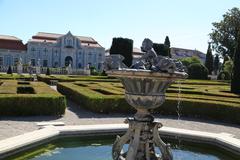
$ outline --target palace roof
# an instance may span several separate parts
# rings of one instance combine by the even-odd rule
[[[27,50],[27,46],[22,43],[22,40],[16,37],[7,35],[0,35],[0,49],[15,50],[20,50],[25,51]]]
[[[33,42],[45,42],[56,43],[57,39],[65,35],[63,34],[49,33],[43,32],[39,32],[35,35],[31,37],[33,38],[28,41]],[[81,45],[91,47],[103,47],[100,44],[91,37],[78,36],[74,36],[76,37],[80,40],[81,44]]]

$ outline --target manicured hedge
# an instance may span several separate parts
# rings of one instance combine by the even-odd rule
[[[14,73],[12,74],[0,74],[0,79],[5,80],[22,80],[29,81],[33,81],[33,77],[29,75],[21,75]]]
[[[0,95],[0,115],[3,116],[7,116],[5,115],[12,116],[20,116],[41,115],[63,115],[65,112],[66,105],[66,101],[64,96],[44,95],[38,96],[40,95]]]
[[[123,95],[104,95],[96,92],[89,89],[85,89],[76,85],[72,83],[58,83],[57,86],[57,90],[61,93],[65,95],[69,98],[77,103],[82,107],[90,110],[96,112],[102,112],[106,113],[113,112],[132,112],[134,108],[130,108],[126,101],[125,100]]]
[[[60,75],[56,75],[52,76],[54,75],[49,76],[45,75],[41,75],[37,76],[38,81],[40,81],[44,82],[48,84],[51,84],[52,79],[53,80],[57,80],[59,82],[67,82],[84,81],[88,81],[105,82],[119,82],[119,80],[112,77],[102,76],[74,76]]]
[[[52,89],[44,83],[42,82],[29,82],[31,83],[22,82],[18,83],[17,81],[13,80],[4,80],[0,86],[0,116],[19,116],[42,115],[63,115],[65,112],[66,105],[66,101],[65,96],[62,95]]]
[[[215,91],[218,86],[224,88],[226,87],[219,82],[222,85],[217,86],[214,82],[214,86],[205,85],[201,85],[199,81],[198,85],[184,85],[185,88],[189,87],[189,92],[182,93],[179,98],[177,85],[175,83],[168,91],[165,103],[154,112],[160,113],[166,115],[177,115],[177,105],[179,100],[181,100],[180,105],[180,115],[187,117],[196,117],[213,119],[223,121],[227,121],[235,123],[240,124],[240,101],[239,96],[232,94],[223,93]],[[135,110],[125,101],[123,93],[123,88],[117,83],[97,82],[93,83],[85,82],[75,82],[73,83],[58,83],[57,88],[59,92],[65,95],[80,105],[80,106],[95,112],[103,112],[107,113],[112,112],[124,112],[129,113]],[[102,94],[106,92],[112,92],[112,95],[108,94]],[[209,93],[204,88],[204,87],[209,89]],[[191,92],[191,88],[196,89],[196,90]],[[98,89],[105,91],[105,92],[99,91]],[[171,90],[175,90],[175,92],[171,92]],[[202,94],[206,91],[206,95]],[[207,83],[204,80],[203,83]]]

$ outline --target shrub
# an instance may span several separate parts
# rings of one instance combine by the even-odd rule
[[[29,86],[20,86],[18,87],[17,88],[17,94],[35,94],[35,92],[33,88]]]
[[[240,117],[238,116],[240,112],[239,101],[238,96],[233,94],[227,93],[219,93],[215,94],[202,89],[203,84],[209,85],[205,88],[209,88],[212,83],[214,92],[218,84],[219,85],[224,88],[228,84],[221,82],[187,80],[195,87],[183,87],[186,88],[182,93],[181,98],[180,114],[186,117],[192,117],[207,118],[224,121],[228,121],[240,124]],[[102,112],[106,113],[113,112],[126,112],[124,113],[134,112],[134,109],[125,101],[123,93],[124,93],[123,89],[119,83],[105,83],[100,82],[92,84],[91,82],[76,82],[74,83],[58,83],[57,88],[59,92],[67,96],[71,99],[77,103],[82,107],[95,112]],[[175,85],[171,88],[173,91],[174,87],[176,92],[168,92],[165,103],[153,112],[160,113],[166,115],[177,115],[176,110],[179,99],[177,93],[179,89]],[[200,90],[194,90],[195,88]],[[198,83],[193,83],[196,81]],[[203,96],[206,94],[208,96]],[[221,100],[225,98],[225,100]]]
[[[208,79],[208,72],[207,68],[203,65],[198,63],[194,63],[190,65],[189,64],[188,71],[189,79]]]
[[[126,66],[130,67],[132,64],[133,55],[132,57],[133,45],[133,40],[127,38],[123,38],[119,37],[120,38],[113,38],[112,44],[110,50],[110,54],[121,54],[124,58],[123,62]]]
[[[94,66],[91,66],[90,69],[90,75],[99,75],[99,74]]]
[[[220,80],[230,80],[231,78],[231,76],[229,72],[225,71],[222,71],[218,74],[217,79]]]
[[[79,87],[71,83],[58,83],[57,86],[57,90],[61,93],[65,95],[77,103],[82,107],[90,110],[96,112],[104,113],[115,112],[123,112],[128,113],[134,110],[132,109],[134,108],[130,108],[128,104],[125,100],[123,95],[117,95],[111,96],[113,95],[104,96],[103,94],[99,94],[89,89],[81,87]]]
[[[65,113],[66,103],[66,101],[65,96],[62,95],[52,89],[44,83],[40,82],[29,82],[25,84],[21,83],[16,82],[18,81],[12,80],[5,80],[0,87],[0,116],[4,116],[8,115],[15,116],[22,115],[20,116],[41,115],[61,115]]]
[[[13,67],[9,66],[7,72],[7,74],[12,74],[12,68]]]
[[[153,43],[153,48],[157,55],[168,56],[169,56],[169,47],[167,45],[163,44]]]
[[[194,56],[192,57],[182,58],[178,59],[183,63],[183,65],[187,67],[192,64],[195,63],[199,63],[200,65],[201,62],[198,57]]]
[[[7,116],[5,115],[12,116],[20,116],[41,115],[61,115],[65,113],[66,103],[65,97],[64,96],[44,95],[38,96],[40,95],[0,95],[0,115],[3,116]]]
[[[46,75],[50,75],[50,68],[48,66],[46,73]]]

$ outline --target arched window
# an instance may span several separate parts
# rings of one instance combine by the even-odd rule
[[[71,38],[67,38],[66,41],[65,46],[66,44],[66,48],[73,48],[73,39]]]

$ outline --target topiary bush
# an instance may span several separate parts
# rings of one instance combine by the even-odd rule
[[[153,43],[153,48],[157,55],[165,56],[169,56],[169,47],[167,45],[163,44]]]
[[[46,73],[46,75],[50,75],[51,73],[50,72],[50,68],[48,66]]]
[[[189,77],[187,78],[192,79],[208,79],[208,69],[203,65],[199,63],[192,63],[194,64],[190,64],[188,68],[188,73]]]
[[[7,74],[12,74],[12,68],[13,67],[9,66],[7,72]]]
[[[119,37],[120,38],[113,38],[112,43],[110,50],[110,54],[119,54],[123,56],[124,58],[123,62],[126,66],[130,67],[132,65],[133,55],[132,57],[133,45],[133,40],[127,38],[123,38]]]

